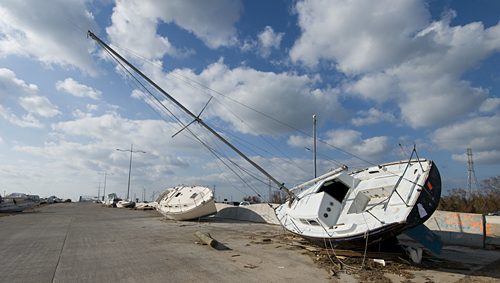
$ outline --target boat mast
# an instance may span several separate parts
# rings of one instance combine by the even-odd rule
[[[273,182],[278,185],[280,189],[285,190],[291,199],[289,203],[291,204],[294,199],[298,200],[297,196],[294,194],[274,178],[262,168],[250,159],[231,144],[220,135],[214,130],[202,121],[199,117],[195,115],[155,83],[126,60],[106,44],[102,41],[94,34],[89,30],[87,35],[94,39],[100,45],[119,59],[132,69],[154,87],[185,112],[190,116],[196,121],[203,126],[238,154],[258,170],[267,177]]]

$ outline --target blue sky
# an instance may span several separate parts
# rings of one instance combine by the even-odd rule
[[[145,189],[147,197],[179,184],[215,186],[217,198],[239,200],[248,195],[268,196],[268,185],[264,177],[257,181],[244,174],[244,182],[185,131],[171,138],[182,126],[168,117],[159,115],[130,82],[125,80],[95,42],[85,35],[90,30],[113,47],[194,113],[198,114],[208,101],[213,97],[201,116],[279,181],[290,187],[310,179],[313,171],[312,153],[304,148],[312,148],[312,116],[317,114],[317,137],[323,141],[318,143],[318,175],[345,163],[352,169],[405,158],[397,143],[404,143],[406,152],[415,143],[420,157],[434,160],[440,170],[445,190],[467,186],[467,147],[472,149],[476,176],[480,180],[499,175],[500,151],[500,67],[500,2],[492,0],[468,1],[367,1],[254,1],[54,0],[48,1],[19,0],[0,2],[0,194],[17,192],[76,199],[81,195],[101,195],[106,172],[106,193],[114,192],[123,197],[127,194],[129,154],[115,149],[130,149],[146,151],[133,154],[131,192],[140,199]],[[228,149],[213,141],[198,124],[188,127],[197,135],[222,151],[239,165],[249,169],[247,164]],[[166,100],[164,105],[185,123],[192,121]]]

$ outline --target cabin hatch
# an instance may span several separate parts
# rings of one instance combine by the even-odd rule
[[[342,202],[350,188],[338,179],[334,179],[325,182],[318,191],[318,193],[320,192],[324,192],[334,198],[340,203],[342,203]]]

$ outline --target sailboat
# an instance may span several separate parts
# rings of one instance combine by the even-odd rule
[[[124,199],[126,200],[120,200],[116,203],[116,207],[119,208],[131,208],[135,207],[135,202],[132,201],[128,199]]]
[[[433,161],[419,158],[414,145],[410,159],[377,165],[353,172],[348,172],[345,166],[321,176],[292,189],[288,189],[257,164],[241,152],[214,130],[160,87],[89,31],[88,35],[98,43],[114,60],[122,62],[134,71],[192,118],[192,122],[183,128],[183,131],[193,122],[197,122],[228,146],[289,195],[285,203],[276,208],[275,212],[281,224],[286,230],[303,238],[327,247],[337,247],[357,249],[393,240],[396,236],[422,224],[430,217],[437,207],[441,193],[441,180],[439,172]],[[293,191],[303,190],[295,195]]]
[[[35,195],[27,195],[23,193],[12,193],[4,197],[0,197],[0,213],[22,212],[23,211],[39,204],[39,197]]]
[[[424,223],[436,209],[439,203],[441,192],[441,181],[439,172],[433,161],[422,159],[412,159],[382,164],[349,173],[345,166],[332,175],[321,178],[313,185],[297,194],[297,200],[289,200],[276,209],[276,215],[282,226],[290,232],[317,244],[326,247],[349,249],[358,249],[386,241]]]
[[[167,218],[180,221],[195,219],[215,214],[217,211],[215,204],[215,199],[212,191],[210,188],[201,186],[186,186],[183,185],[168,189],[157,198],[155,202],[157,203],[156,209]]]
[[[116,206],[117,203],[121,200],[117,195],[116,193],[110,193],[112,194],[108,194],[106,200],[104,204],[107,206]]]

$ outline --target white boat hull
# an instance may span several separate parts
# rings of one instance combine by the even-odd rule
[[[15,193],[18,197],[10,197],[8,196],[0,199],[0,213],[4,213],[21,212],[27,209],[35,206],[39,204],[39,202],[35,201],[27,196],[23,194]]]
[[[121,200],[117,202],[116,205],[117,208],[130,208],[134,207],[135,204],[136,203],[128,200]]]
[[[196,186],[188,187],[181,186],[173,189],[169,189],[165,191],[160,200],[158,200],[157,210],[168,219],[179,220],[177,221],[196,219],[198,218],[215,214],[217,211],[212,191],[207,187]]]
[[[327,178],[298,194],[300,201],[287,202],[276,209],[277,218],[286,230],[304,238],[322,245],[346,248],[359,248],[385,241],[425,222],[435,210],[439,202],[441,191],[441,182],[439,173],[433,162],[428,160],[421,160],[409,163],[405,161],[383,164],[352,173],[344,171]]]

